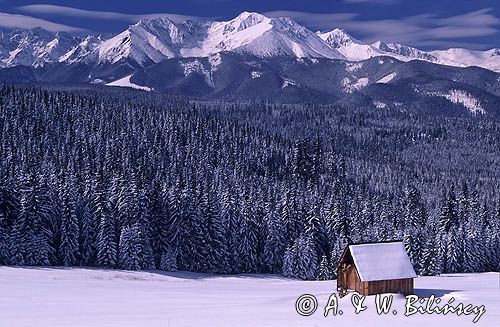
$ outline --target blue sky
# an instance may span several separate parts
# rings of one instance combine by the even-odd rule
[[[341,27],[354,36],[364,41],[373,42],[379,39],[389,42],[399,42],[425,49],[439,49],[453,47],[464,47],[478,49],[500,47],[500,1],[496,0],[314,0],[166,0],[159,1],[137,0],[131,1],[121,0],[106,0],[64,1],[56,0],[28,1],[0,0],[0,26],[13,27],[26,27],[41,26],[50,30],[113,32],[117,32],[142,18],[165,14],[175,20],[202,17],[221,19],[229,19],[244,11],[254,11],[273,16],[288,16],[313,30],[330,30],[336,27]]]

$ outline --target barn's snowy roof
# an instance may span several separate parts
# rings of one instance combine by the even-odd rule
[[[385,280],[409,278],[414,278],[416,275],[402,242],[388,242],[386,243],[380,243],[360,244],[350,245],[349,249],[357,269],[361,281],[368,281]]]

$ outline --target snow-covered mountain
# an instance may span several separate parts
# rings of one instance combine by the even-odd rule
[[[390,56],[402,61],[421,60],[439,64],[460,67],[476,66],[499,72],[500,72],[500,49],[493,49],[485,51],[478,51],[461,48],[454,48],[447,50],[425,51],[412,47],[396,43],[386,43],[382,41],[378,41],[372,44],[367,44],[354,38],[341,29],[335,29],[326,33],[317,32],[317,35],[332,47],[341,53],[348,61],[360,61],[379,56]]]
[[[104,42],[101,36],[90,35],[79,41],[80,42],[58,58],[58,62],[70,64],[87,61],[91,58],[94,51]]]
[[[316,34],[325,42],[331,47],[335,49],[341,53],[345,58],[351,61],[358,61],[365,60],[371,58],[375,56],[381,56],[387,54],[382,51],[372,46],[364,43],[354,38],[348,34],[344,30],[338,29],[333,30],[325,33],[317,32]]]
[[[230,52],[264,58],[283,56],[301,58],[322,58],[352,61],[361,61],[380,56],[390,56],[402,61],[422,60],[434,63],[460,67],[477,66],[500,72],[500,48],[486,51],[476,51],[465,49],[454,49],[434,51],[424,51],[400,44],[379,41],[369,45],[353,37],[343,30],[336,28],[331,31],[314,33],[287,17],[271,18],[258,13],[244,12],[231,20],[227,21],[195,21],[174,22],[166,18],[147,19],[130,26],[122,32],[106,38],[98,35],[72,35],[65,33],[52,33],[39,28],[28,30],[0,30],[0,68],[19,66],[41,67],[48,63],[70,65],[82,63],[92,67],[105,67],[107,73],[113,71],[113,78],[127,76],[134,69],[145,67],[173,58],[184,58],[193,57],[206,58],[222,52]],[[118,71],[109,70],[109,66],[115,67],[129,67]]]
[[[78,38],[67,33],[52,33],[40,28],[28,30],[0,31],[0,67],[9,67],[22,65],[35,67],[42,66],[46,63],[57,62],[59,57],[66,53],[78,43]]]
[[[426,52],[413,47],[408,46],[396,43],[385,43],[381,41],[377,41],[371,45],[373,47],[377,49],[385,55],[393,56],[399,59],[404,61],[415,60],[415,59],[438,63],[438,58]]]
[[[429,54],[438,58],[438,63],[453,66],[464,67],[473,66],[477,66],[498,72],[500,72],[500,49],[496,48],[485,51],[477,51],[460,48],[451,48],[453,49],[445,50],[431,51]]]
[[[158,18],[151,20],[145,20],[131,26],[127,30],[104,42],[96,49],[99,63],[116,63],[124,59],[130,59],[141,66],[176,57],[207,57],[218,52],[235,52],[248,54],[260,57],[285,56],[308,57],[320,57],[340,59],[345,59],[342,55],[322,41],[317,35],[288,18],[269,18],[261,14],[245,12],[230,21],[196,23],[188,21],[177,24],[166,18]]]
[[[213,22],[208,26],[206,39],[202,42],[200,47],[185,50],[183,54],[187,57],[197,56],[204,57],[220,52],[234,52],[245,53],[261,57],[284,56],[294,56],[300,58],[306,57],[310,58],[321,57],[335,59],[345,59],[337,50],[330,47],[314,33],[288,18],[269,18],[263,15],[255,13],[244,12],[236,18],[227,22]]]

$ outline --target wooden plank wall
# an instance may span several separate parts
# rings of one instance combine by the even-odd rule
[[[363,295],[371,295],[385,293],[401,293],[407,295],[413,293],[413,278],[406,278],[408,279],[387,280],[375,281],[363,282],[359,281],[355,283],[354,288],[357,292]],[[348,288],[352,289],[351,286]]]

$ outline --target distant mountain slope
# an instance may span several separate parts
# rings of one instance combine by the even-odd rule
[[[205,58],[173,58],[144,69],[139,70],[130,77],[130,82],[141,87],[146,87],[162,92],[209,98],[244,99],[258,99],[287,102],[341,102],[350,106],[371,106],[379,108],[416,108],[420,106],[423,110],[437,112],[444,110],[457,113],[485,114],[500,117],[500,74],[479,68],[455,68],[419,61],[403,62],[390,57],[378,57],[355,63],[340,60],[292,58],[258,58],[227,53]]]
[[[261,100],[290,103],[341,103],[347,106],[356,106],[408,110],[412,109],[434,113],[470,114],[500,117],[500,73],[476,67],[465,68],[445,66],[423,61],[401,61],[392,57],[380,56],[357,62],[324,58],[295,58],[287,56],[261,58],[254,55],[224,52],[205,57],[175,57],[144,67],[133,67],[126,63],[103,64],[95,66],[84,63],[65,64],[57,63],[36,68],[23,66],[0,69],[0,81],[17,83],[28,82],[72,83],[90,83],[107,87],[127,87],[157,92],[209,99],[248,100]]]

